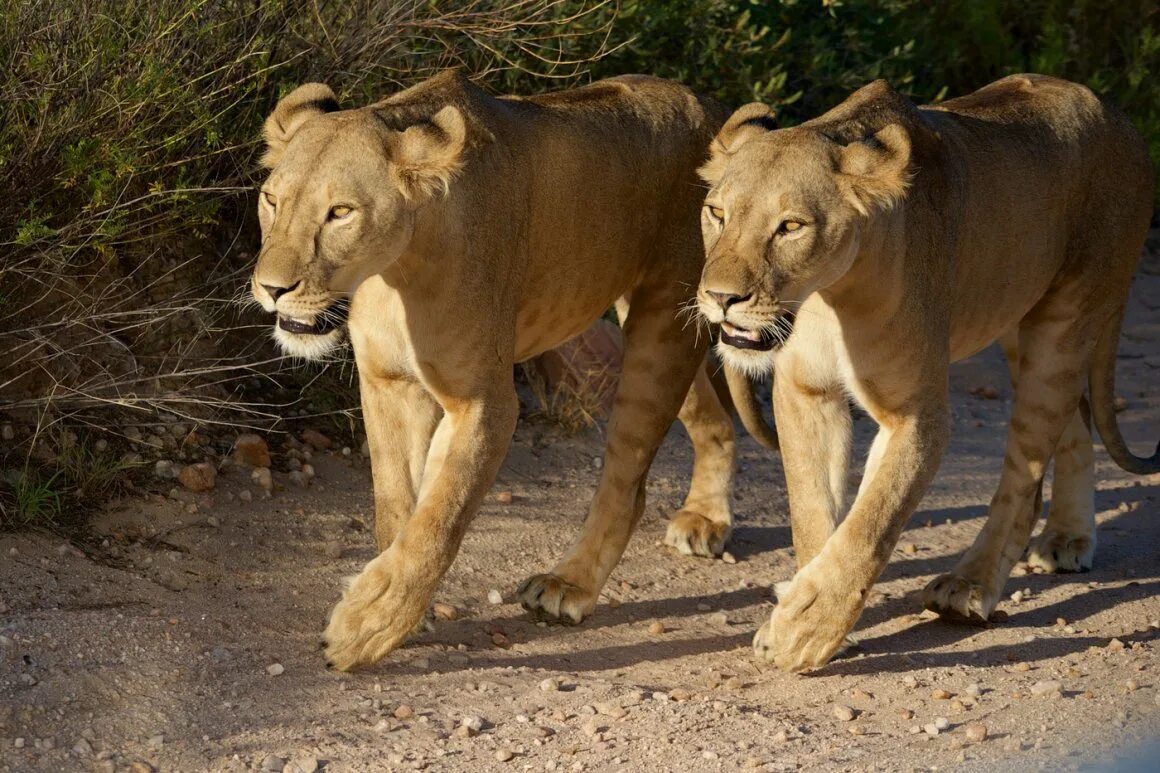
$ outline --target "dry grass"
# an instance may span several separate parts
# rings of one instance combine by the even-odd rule
[[[125,424],[155,424],[162,412],[196,425],[274,428],[287,417],[328,417],[353,429],[358,404],[349,357],[307,368],[281,358],[269,342],[269,324],[242,303],[257,239],[251,214],[261,122],[281,94],[305,80],[326,80],[351,104],[378,97],[447,67],[457,66],[501,89],[531,89],[536,82],[557,86],[583,76],[586,66],[605,52],[613,6],[606,2],[551,0],[424,2],[417,0],[287,0],[273,4],[234,0],[95,0],[91,2],[0,0],[0,176],[15,195],[0,197],[0,389],[0,413],[35,430],[0,448],[0,518],[4,524],[52,521],[66,507],[56,493],[83,489],[99,496],[73,468],[89,465],[98,473],[106,466],[92,456],[91,445],[104,437],[116,447]],[[79,456],[51,439],[68,433],[81,437]]]

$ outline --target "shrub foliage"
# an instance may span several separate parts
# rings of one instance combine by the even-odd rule
[[[648,72],[681,80],[734,106],[756,99],[772,104],[787,125],[817,115],[872,78],[885,78],[920,102],[962,94],[1012,71],[1039,71],[1081,81],[1120,104],[1149,139],[1154,159],[1160,160],[1160,5],[1151,0],[780,0],[172,0],[0,0],[0,177],[7,187],[0,199],[0,353],[0,410],[30,418],[50,436],[62,420],[87,420],[106,434],[116,426],[93,418],[93,410],[166,411],[204,421],[214,411],[273,421],[284,410],[267,406],[282,363],[240,307],[255,240],[251,221],[260,125],[280,95],[301,82],[323,79],[349,103],[366,102],[449,66],[462,67],[497,92],[537,92],[623,72]],[[8,480],[40,509],[56,507],[24,474],[37,441],[23,442],[24,462],[0,464],[0,490]],[[244,389],[257,371],[266,379],[255,392]]]

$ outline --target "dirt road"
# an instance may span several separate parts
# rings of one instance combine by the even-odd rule
[[[376,668],[352,675],[326,672],[317,639],[343,578],[372,557],[370,480],[367,462],[358,455],[316,454],[314,483],[305,489],[274,473],[283,488],[265,500],[242,469],[225,469],[211,495],[140,498],[119,503],[96,520],[105,544],[85,551],[39,535],[0,537],[0,770],[485,770],[978,769],[1075,768],[1123,757],[1155,765],[1160,729],[1160,476],[1131,479],[1098,454],[1099,548],[1092,573],[1012,577],[1000,621],[986,629],[949,625],[922,613],[917,594],[931,576],[948,568],[977,533],[1000,468],[1010,391],[999,353],[989,350],[952,370],[954,437],[948,456],[857,627],[862,649],[809,676],[787,676],[755,663],[749,652],[752,633],[774,604],[769,587],[793,573],[781,463],[747,439],[743,440],[731,563],[682,557],[660,546],[665,514],[680,504],[691,455],[682,431],[674,428],[654,467],[645,519],[591,619],[577,628],[536,623],[509,601],[523,576],[551,565],[575,534],[596,480],[599,432],[571,438],[544,424],[524,421],[494,491],[503,492],[481,511],[436,599],[457,610]],[[1160,263],[1153,257],[1136,283],[1119,359],[1120,422],[1137,453],[1149,449],[1160,429]],[[872,428],[864,418],[856,423],[859,452],[864,455]],[[970,394],[985,385],[998,389],[998,400]],[[489,603],[494,588],[506,601]]]

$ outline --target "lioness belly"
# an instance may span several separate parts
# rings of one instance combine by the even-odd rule
[[[561,287],[559,282],[552,282],[548,289],[531,288],[529,299],[522,303],[516,319],[516,361],[523,361],[555,347],[579,334],[611,307],[614,302],[629,289],[632,277],[610,267],[604,276],[591,276],[587,279],[576,278],[570,286]]]

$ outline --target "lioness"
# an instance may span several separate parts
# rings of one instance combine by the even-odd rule
[[[347,311],[372,459],[379,554],[348,586],[324,633],[328,659],[339,670],[376,661],[402,642],[421,617],[506,453],[518,417],[512,365],[570,339],[616,302],[626,338],[623,372],[611,415],[602,477],[579,540],[550,572],[526,579],[518,591],[524,606],[578,622],[591,612],[644,507],[646,471],[677,412],[692,438],[696,456],[690,493],[669,524],[666,542],[689,554],[718,555],[729,533],[734,441],[732,426],[702,366],[708,343],[678,312],[691,299],[704,259],[697,218],[704,190],[695,172],[728,111],[673,82],[640,76],[614,78],[579,89],[526,99],[493,97],[450,71],[368,107],[340,111],[330,88],[305,84],[281,100],[265,125],[267,178],[258,202],[263,239],[251,293],[269,312],[277,312],[276,338],[287,353],[317,359],[338,345]]]
[[[1153,175],[1144,143],[1126,119],[1080,85],[1033,74],[1003,79],[966,97],[919,109],[880,80],[864,87],[835,109],[798,127],[777,130],[770,109],[757,103],[737,110],[715,139],[703,176],[711,186],[701,217],[707,257],[697,299],[704,317],[722,326],[719,350],[727,361],[755,372],[775,368],[774,409],[782,445],[798,573],[779,590],[779,605],[753,640],[757,655],[793,672],[826,663],[842,645],[939,463],[949,438],[948,365],[1003,337],[1010,355],[1016,391],[1002,475],[981,534],[951,573],[937,577],[924,589],[924,605],[946,616],[984,620],[992,613],[1013,563],[1021,559],[1038,515],[1045,468],[1058,448],[1054,504],[1032,558],[1051,570],[1087,567],[1095,541],[1088,410],[1080,410],[1086,384],[1090,387],[1090,412],[1113,460],[1136,474],[1160,471],[1160,453],[1145,460],[1127,451],[1112,408],[1115,354],[1126,297],[1152,212]],[[851,425],[846,396],[852,395],[879,425],[857,496],[845,514]]]

